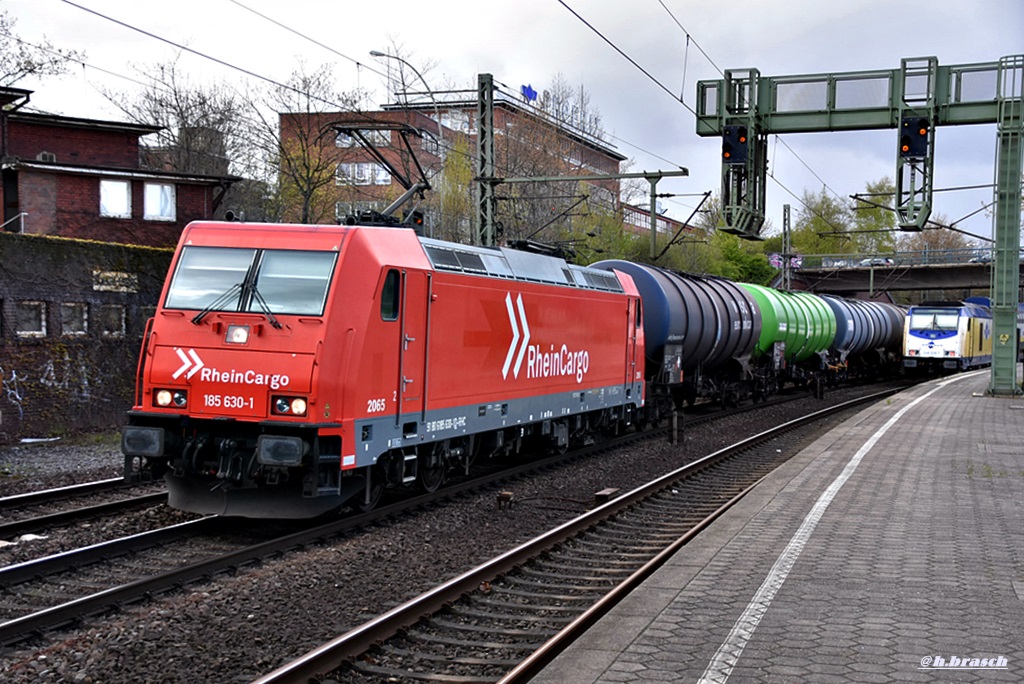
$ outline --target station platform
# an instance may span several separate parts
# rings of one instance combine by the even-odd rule
[[[925,383],[866,409],[823,436],[776,471],[690,543],[531,681],[537,684],[578,684],[623,682],[771,682],[788,683],[1024,681],[1024,399],[986,397],[990,371],[979,371]]]

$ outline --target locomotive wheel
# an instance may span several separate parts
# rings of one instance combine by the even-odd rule
[[[365,491],[357,497],[358,499],[356,506],[359,512],[365,513],[374,509],[378,504],[385,488],[385,473],[383,468],[379,465],[374,465],[369,468],[368,475],[370,479],[370,490],[368,498]]]
[[[433,444],[430,453],[420,453],[418,467],[419,484],[425,493],[433,493],[443,484],[448,451],[448,440]]]

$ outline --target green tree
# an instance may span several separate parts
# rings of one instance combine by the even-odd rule
[[[853,240],[859,253],[873,254],[892,253],[896,246],[897,217],[893,207],[895,188],[892,180],[887,177],[875,182],[867,184],[865,196],[870,201],[859,203],[853,210],[853,222],[855,233]]]
[[[838,199],[830,196],[824,188],[817,193],[805,190],[793,226],[791,237],[792,248],[795,253],[806,254],[855,254],[858,245],[850,231],[853,221],[850,209]]]
[[[711,244],[719,256],[714,273],[736,281],[767,285],[778,273],[770,264],[760,244],[747,240],[743,240],[735,235],[718,230],[711,240]]]

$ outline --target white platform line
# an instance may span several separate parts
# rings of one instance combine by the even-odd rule
[[[942,382],[895,413],[882,427],[877,430],[853,456],[840,474],[822,494],[786,547],[712,659],[700,679],[698,684],[723,684],[727,681],[747,644],[802,551],[820,519],[837,493],[852,475],[863,458],[881,438],[903,415],[920,402],[945,386],[969,376],[961,375]]]

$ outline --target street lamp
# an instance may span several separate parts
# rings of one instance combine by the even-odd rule
[[[401,57],[382,52],[375,50],[371,50],[369,54],[374,57],[380,57],[395,60],[409,67],[416,75],[423,84],[434,105],[435,110],[435,114],[437,118],[439,142],[442,150],[444,146],[443,131],[439,106],[438,102],[434,93],[420,72],[410,63]],[[406,96],[406,102],[408,105],[408,99]]]
[[[439,105],[436,96],[423,76],[413,65],[401,57],[375,50],[372,50],[368,53],[373,57],[390,59],[398,61],[411,69],[423,84],[434,105],[435,110],[435,114],[437,118],[439,151],[438,156],[441,161],[443,169],[444,157],[444,145],[443,128]],[[443,212],[443,191],[439,188],[439,196],[441,200],[441,205],[438,212],[438,222],[440,223]],[[406,104],[408,104],[408,97],[406,94]]]

